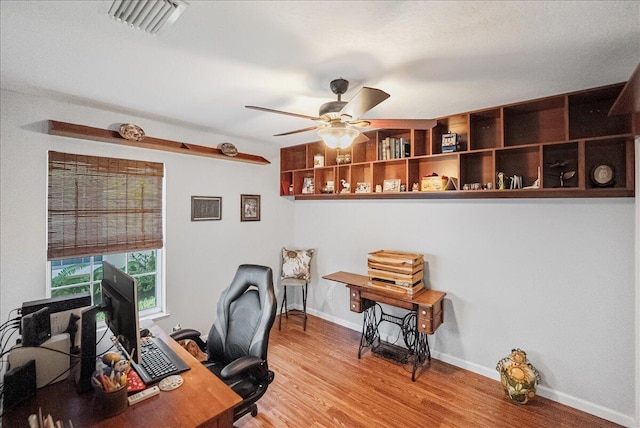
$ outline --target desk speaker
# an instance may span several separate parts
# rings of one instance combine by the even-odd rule
[[[13,368],[5,373],[3,379],[4,384],[3,405],[3,413],[36,394],[36,364],[35,360],[30,360],[23,365]]]

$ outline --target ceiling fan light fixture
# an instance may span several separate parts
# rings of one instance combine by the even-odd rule
[[[358,130],[344,126],[335,126],[319,129],[318,134],[327,146],[334,149],[343,149],[349,147],[360,133]]]

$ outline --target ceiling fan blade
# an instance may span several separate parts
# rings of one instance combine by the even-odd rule
[[[273,135],[276,136],[282,136],[289,135],[297,133],[305,132],[317,129],[319,127],[313,126],[315,127],[310,127],[293,131],[277,134]]]
[[[359,119],[362,115],[376,106],[391,96],[389,94],[379,89],[364,87],[341,109],[340,114],[349,116],[353,120]]]
[[[370,140],[368,136],[361,132],[354,140],[353,142],[356,143],[360,143],[365,142]]]
[[[424,130],[434,128],[437,124],[437,120],[433,119],[367,119],[371,128],[390,129],[419,129]]]
[[[273,109],[255,106],[244,106],[247,108],[261,111],[274,113],[286,115],[303,118],[313,120],[317,120],[320,118],[301,114],[282,111]]]

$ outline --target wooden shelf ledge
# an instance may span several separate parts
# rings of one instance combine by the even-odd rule
[[[117,144],[184,154],[207,157],[240,162],[251,163],[263,165],[270,164],[268,160],[261,156],[243,153],[238,153],[237,156],[229,156],[225,155],[217,148],[156,138],[147,136],[140,142],[128,140],[124,138],[116,131],[97,128],[81,125],[49,120],[48,134]]]
[[[296,200],[348,200],[371,199],[473,199],[530,198],[611,198],[634,197],[634,190],[620,188],[598,189],[587,189],[568,188],[566,189],[529,189],[507,190],[460,191],[424,192],[394,192],[372,193],[326,194],[309,194],[283,195],[287,197],[291,197]]]

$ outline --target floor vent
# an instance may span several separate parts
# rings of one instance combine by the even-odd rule
[[[180,0],[113,0],[108,6],[108,12],[109,16],[134,28],[140,29],[150,34],[156,34],[165,26],[173,24],[185,10],[188,4],[184,1]]]

